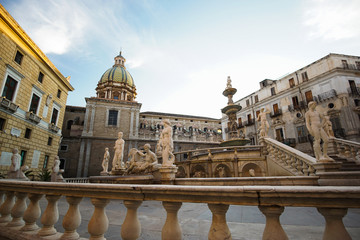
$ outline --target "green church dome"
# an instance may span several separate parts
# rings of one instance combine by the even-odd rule
[[[131,87],[135,87],[135,85],[132,77],[130,73],[126,70],[124,66],[116,64],[111,68],[105,71],[100,80],[99,83],[104,83],[110,81],[122,83],[124,83],[130,86]]]

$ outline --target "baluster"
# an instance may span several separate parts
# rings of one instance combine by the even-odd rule
[[[308,165],[304,160],[302,163],[302,171],[304,175],[304,176],[308,176]]]
[[[91,240],[106,240],[106,238],[104,238],[104,233],[107,231],[109,223],[105,210],[106,205],[111,201],[107,199],[104,199],[92,198],[91,201],[94,206],[94,211],[92,216],[88,225],[88,231],[92,237],[88,238]]]
[[[14,194],[14,192],[6,192],[6,199],[2,205],[1,204],[0,211],[1,215],[0,219],[0,223],[4,223],[9,222],[12,220],[10,213],[11,215],[11,210],[13,207],[15,203]]]
[[[356,151],[355,160],[356,163],[360,164],[360,149],[359,147]]]
[[[48,202],[47,206],[41,218],[42,228],[39,230],[38,235],[41,236],[48,236],[53,235],[57,233],[57,231],[54,227],[54,225],[58,220],[59,216],[58,207],[58,202],[56,202],[60,199],[61,195],[46,195],[46,198]]]
[[[339,157],[345,157],[345,148],[344,144],[339,143],[338,145],[339,153]]]
[[[308,168],[309,176],[315,176],[315,170],[313,166],[309,164],[308,166],[310,166]]]
[[[229,207],[229,205],[219,204],[208,204],[208,206],[212,213],[212,223],[209,231],[208,238],[210,240],[231,239],[232,239],[231,234],[226,221],[226,214]]]
[[[347,158],[351,158],[351,150],[349,145],[344,145],[345,152],[344,150],[345,156]]]
[[[324,240],[339,240],[337,239],[346,240],[351,240],[351,238],[344,225],[342,219],[347,213],[347,208],[318,208],[318,211],[324,216],[326,223],[326,224],[323,237]]]
[[[167,213],[167,217],[166,218],[165,223],[162,229],[162,240],[181,240],[182,238],[182,231],[178,221],[177,213],[180,208],[182,204],[181,202],[167,202],[165,201],[161,203],[165,209]]]
[[[0,207],[2,205],[4,201],[5,191],[0,191]]]
[[[284,152],[284,156],[285,164],[288,169],[291,169],[291,156],[288,154]]]
[[[259,206],[260,211],[265,215],[266,219],[266,223],[262,239],[265,240],[287,240],[288,238],[280,223],[279,218],[282,213],[283,213],[284,209],[284,207],[278,206]]]
[[[16,199],[16,201],[12,209],[11,210],[12,221],[7,224],[7,227],[17,227],[22,226],[25,224],[22,218],[27,206],[26,201],[27,193],[17,192],[15,193]]]
[[[139,238],[141,234],[141,225],[138,219],[137,214],[137,210],[140,205],[141,205],[142,201],[138,201],[124,200],[124,205],[125,205],[127,209],[127,213],[123,225],[122,223],[121,231],[121,235],[122,239],[127,240],[134,240]]]
[[[300,175],[304,174],[302,172],[302,161],[298,158],[296,158],[297,164],[296,170],[297,169],[298,170],[298,174]]]
[[[65,231],[63,235],[62,235],[60,239],[68,240],[77,239],[79,238],[79,234],[75,230],[80,226],[81,222],[81,215],[79,209],[79,203],[81,202],[82,198],[83,197],[77,197],[67,196],[66,199],[69,205],[68,211],[64,217],[62,224]]]
[[[40,194],[36,194],[30,193],[28,197],[30,199],[30,203],[25,212],[24,213],[23,218],[25,222],[25,226],[24,226],[20,229],[23,231],[31,231],[36,230],[39,228],[36,223],[36,220],[40,217],[41,213],[41,210],[39,205],[39,201],[42,197],[44,195]]]
[[[355,146],[351,146],[350,153],[351,151],[351,159],[355,161],[356,163],[357,158],[356,160],[357,151],[358,151]]]

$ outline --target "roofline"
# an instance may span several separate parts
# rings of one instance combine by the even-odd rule
[[[35,43],[26,33],[17,22],[4,7],[0,4],[0,17],[4,22],[6,24],[20,37],[20,39],[24,41],[24,42],[50,69],[65,85],[69,90],[69,91],[73,91],[74,89],[72,85],[70,83],[55,66],[42,51]]]
[[[221,120],[219,117],[219,119],[207,117],[197,116],[190,115],[176,114],[171,113],[155,112],[148,111],[146,112],[141,112],[140,115],[150,115],[167,116],[176,117],[187,118],[204,119],[217,121]]]

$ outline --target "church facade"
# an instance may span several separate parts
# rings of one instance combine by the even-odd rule
[[[221,139],[221,119],[156,112],[141,112],[141,103],[136,102],[136,86],[132,77],[125,67],[126,60],[121,53],[114,58],[115,62],[113,66],[104,72],[99,81],[96,88],[96,97],[86,97],[86,107],[66,106],[64,121],[62,131],[63,137],[59,152],[59,156],[62,163],[61,167],[65,169],[64,177],[85,177],[99,175],[105,148],[109,148],[111,156],[109,170],[112,166],[111,164],[114,153],[113,147],[119,132],[123,132],[123,138],[125,142],[124,160],[127,160],[128,153],[131,148],[142,149],[145,143],[150,143],[152,151],[156,151],[156,145],[163,127],[162,120],[169,119],[173,128],[174,151],[184,151],[198,148],[217,147]]]

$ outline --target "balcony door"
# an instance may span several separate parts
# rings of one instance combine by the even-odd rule
[[[311,91],[309,91],[305,92],[305,94],[306,102],[309,103],[311,101],[313,101],[313,96]]]
[[[284,140],[284,138],[283,129],[281,128],[277,129],[276,130],[276,140],[280,142],[283,142]]]

